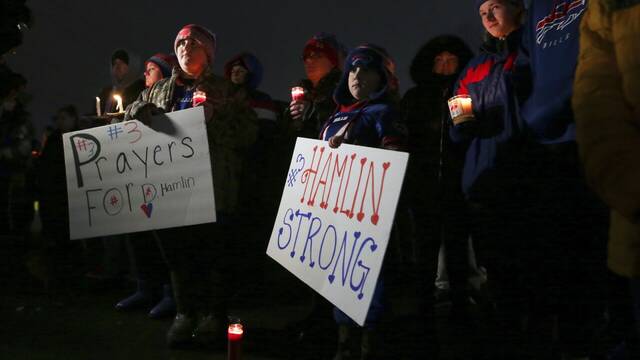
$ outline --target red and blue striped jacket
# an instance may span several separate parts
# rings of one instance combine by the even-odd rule
[[[512,75],[522,32],[518,30],[509,35],[506,40],[495,40],[484,45],[479,55],[472,59],[462,72],[454,88],[454,95],[465,94],[471,96],[475,120],[472,124],[465,123],[450,127],[450,136],[453,142],[467,144],[462,180],[462,189],[468,198],[484,198],[504,189],[504,181],[513,177],[511,173],[518,166],[516,153],[522,131],[522,126],[518,110],[518,103],[512,81]]]

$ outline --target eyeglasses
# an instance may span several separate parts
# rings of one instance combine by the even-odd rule
[[[310,52],[305,53],[301,58],[302,61],[306,61],[307,59],[316,60],[321,58],[325,58],[326,56],[324,53],[320,52],[312,51],[308,51]]]

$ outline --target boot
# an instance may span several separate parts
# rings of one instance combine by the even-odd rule
[[[353,342],[351,338],[352,336],[352,329],[347,325],[338,325],[338,345],[336,353],[333,360],[345,360],[352,359],[353,353]]]
[[[212,314],[208,314],[200,318],[196,327],[192,335],[194,342],[205,347],[212,347],[216,348],[225,346],[226,336],[225,337],[226,318],[221,318]]]
[[[195,308],[194,301],[195,297],[192,291],[189,291],[193,285],[189,283],[189,279],[184,272],[175,271],[170,272],[174,297],[176,305],[177,314],[168,332],[166,337],[168,345],[173,347],[183,345],[191,341],[192,334],[196,327]]]
[[[198,285],[198,299],[201,303],[200,311],[201,315],[197,326],[193,334],[193,340],[201,346],[218,348],[220,346],[224,347],[226,344],[227,308],[227,292],[223,275],[220,269],[214,266],[209,272],[207,277],[203,277]]]
[[[173,297],[173,292],[170,284],[163,284],[163,296],[159,303],[152,308],[148,314],[149,317],[153,319],[160,319],[166,317],[171,316],[176,313],[176,304]]]
[[[185,314],[178,313],[174,319],[174,320],[166,335],[167,342],[170,347],[174,347],[186,344],[191,340],[191,337],[196,325],[195,319]]]
[[[141,307],[148,304],[152,301],[152,292],[149,283],[145,281],[137,279],[137,289],[135,293],[117,303],[115,307],[118,310],[122,311],[133,310]]]

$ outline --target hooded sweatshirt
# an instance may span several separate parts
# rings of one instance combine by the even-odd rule
[[[224,67],[224,72],[225,78],[230,79],[232,69],[235,65],[239,65],[245,68],[248,72],[245,84],[241,85],[234,85],[237,87],[247,88],[252,109],[256,112],[258,119],[268,121],[276,125],[278,112],[278,108],[269,95],[258,90],[260,84],[263,76],[263,68],[261,63],[257,57],[249,53],[241,53],[228,61]]]
[[[529,65],[532,79],[530,95],[522,107],[521,113],[528,131],[535,141],[544,144],[551,144],[575,141],[575,126],[571,103],[572,90],[579,49],[579,23],[586,9],[586,0],[548,0],[544,1],[532,1],[529,8],[528,21],[525,27],[522,46],[517,61],[518,67]]]
[[[409,161],[408,175],[407,180],[417,182],[413,187],[416,191],[431,193],[440,191],[436,184],[443,181],[448,184],[455,182],[459,191],[460,174],[464,157],[459,148],[452,145],[448,136],[449,126],[447,101],[452,95],[454,82],[473,55],[471,51],[461,38],[449,35],[442,35],[428,41],[418,52],[412,62],[410,69],[411,76],[416,85],[405,93],[401,105],[403,113],[403,118],[409,131],[408,144],[409,150],[412,155]],[[458,69],[453,75],[440,75],[433,72],[434,61],[436,56],[445,51],[458,56]]]
[[[334,94],[334,99],[339,108],[337,112],[326,121],[321,132],[320,139],[327,140],[334,136],[343,136],[346,143],[364,146],[392,149],[399,149],[404,147],[404,134],[399,124],[400,114],[392,102],[397,89],[397,79],[394,72],[396,67],[393,62],[383,49],[372,45],[363,45],[354,49],[347,57],[344,70]],[[348,88],[349,71],[357,66],[374,69],[380,74],[381,82],[380,88],[366,99],[356,100],[351,94]]]
[[[489,201],[495,199],[509,187],[516,183],[512,180],[517,173],[519,164],[519,149],[521,142],[522,126],[518,111],[518,103],[513,86],[512,75],[516,56],[522,34],[521,29],[511,33],[505,40],[491,39],[482,46],[481,54],[472,59],[462,73],[455,86],[454,95],[469,95],[472,100],[475,121],[469,122],[450,127],[450,136],[453,141],[467,146],[463,171],[462,188],[467,198],[479,201]]]

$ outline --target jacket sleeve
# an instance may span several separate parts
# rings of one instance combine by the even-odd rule
[[[380,147],[388,150],[405,151],[407,150],[407,130],[403,123],[399,112],[393,110],[389,110],[382,113],[382,115],[376,120],[375,128],[379,138],[381,139]]]
[[[138,118],[139,113],[143,108],[147,107],[151,108],[152,113],[158,113],[160,112],[156,106],[151,102],[149,101],[150,97],[150,92],[152,88],[147,88],[142,91],[138,97],[134,102],[127,106],[125,110],[125,114],[124,119],[126,121]]]
[[[609,12],[602,0],[590,2],[589,7],[581,24],[580,55],[574,86],[573,105],[577,127],[577,138],[588,181],[598,194],[615,210],[633,222],[640,221],[640,119],[638,105],[640,97],[640,45],[638,38],[640,34],[640,4]]]

